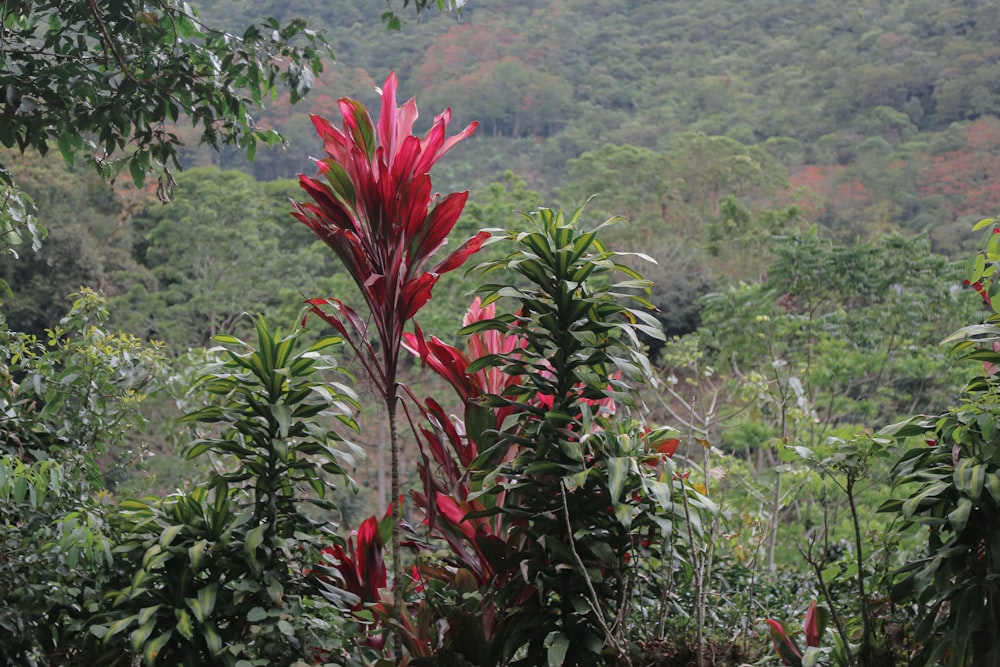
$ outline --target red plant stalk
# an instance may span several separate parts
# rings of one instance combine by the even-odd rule
[[[396,418],[400,389],[396,374],[405,325],[431,299],[431,290],[441,275],[459,267],[490,235],[481,231],[432,267],[431,258],[442,247],[464,208],[468,192],[452,193],[440,198],[433,194],[429,170],[456,143],[475,132],[475,122],[454,136],[445,137],[451,114],[447,109],[435,118],[429,131],[421,138],[411,133],[418,114],[414,98],[397,108],[396,99],[397,80],[393,72],[384,83],[379,119],[375,125],[363,104],[349,98],[339,100],[342,128],[321,117],[311,117],[328,156],[317,160],[318,177],[299,176],[301,186],[313,201],[293,204],[293,216],[306,224],[338,255],[359,288],[372,316],[379,345],[376,350],[364,319],[338,299],[309,299],[310,310],[340,332],[352,347],[385,403],[389,422],[392,499],[400,499],[399,446]],[[399,547],[400,502],[393,502],[392,551],[393,581],[403,575]],[[401,586],[394,586],[396,609],[402,609]]]
[[[423,490],[410,492],[418,508],[424,512],[427,530],[448,542],[457,566],[466,569],[481,589],[494,580],[494,563],[508,549],[501,535],[500,516],[470,518],[469,514],[483,512],[486,508],[480,500],[470,498],[472,491],[469,478],[470,467],[479,454],[480,432],[466,432],[470,417],[476,428],[491,430],[500,428],[513,407],[485,408],[479,402],[485,395],[506,396],[509,388],[519,384],[520,378],[490,367],[470,372],[469,367],[474,360],[493,354],[511,355],[527,343],[518,337],[491,330],[469,335],[466,353],[434,337],[427,338],[417,326],[416,332],[405,334],[403,347],[453,386],[463,404],[466,420],[450,415],[433,399],[414,400],[420,407],[426,425],[419,428],[422,463],[417,464],[423,484]],[[477,296],[463,319],[463,325],[496,318],[495,303],[483,306]],[[494,623],[487,619],[495,617],[485,610],[483,620],[484,637],[492,637]]]

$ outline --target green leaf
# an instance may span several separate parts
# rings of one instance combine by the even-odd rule
[[[212,656],[216,656],[220,654],[224,648],[222,639],[215,627],[209,624],[202,627],[202,634],[209,652]]]
[[[121,632],[138,619],[138,615],[132,615],[114,622],[110,625],[104,639],[106,641],[115,635]]]
[[[129,159],[128,163],[131,177],[137,188],[141,189],[144,185],[146,176],[146,172],[144,164],[136,156]]]
[[[955,509],[948,514],[948,520],[953,530],[956,534],[960,534],[965,528],[968,522],[973,506],[973,501],[965,497],[960,497]]]
[[[168,630],[167,632],[159,636],[151,642],[146,643],[143,653],[144,658],[147,664],[151,665],[155,664],[158,656],[163,647],[169,642],[173,635],[173,630]]]
[[[986,473],[987,469],[985,464],[978,463],[975,459],[968,458],[960,460],[954,471],[953,476],[956,488],[973,500],[978,500],[982,493],[986,478]]]
[[[156,619],[150,619],[145,623],[131,633],[130,640],[132,650],[136,653],[140,653],[149,637],[152,633],[156,626]]]
[[[984,485],[990,495],[993,499],[994,503],[1000,505],[1000,472],[993,471],[995,472],[988,472],[985,477]]]
[[[247,621],[254,623],[257,623],[264,620],[268,615],[267,611],[263,608],[258,606],[253,608],[248,612],[247,617]]]
[[[579,472],[564,476],[563,481],[566,486],[567,491],[571,492],[586,485],[587,478],[591,471],[590,469],[585,469]]]
[[[212,615],[216,602],[218,590],[218,582],[212,582],[198,591],[198,602],[204,616],[198,620],[204,621]]]
[[[265,526],[261,525],[254,528],[248,531],[245,540],[245,553],[254,560],[256,559],[256,552],[263,542]]]
[[[565,661],[565,657],[569,647],[570,641],[568,636],[561,632],[556,633],[552,633],[546,638],[547,652],[547,661],[548,667],[561,667]]]
[[[162,549],[166,549],[171,544],[173,540],[185,527],[183,524],[169,526],[163,530],[160,536],[158,543]]]
[[[633,506],[626,503],[617,502],[613,502],[612,505],[615,517],[626,528],[630,527],[633,519]]]
[[[882,428],[879,433],[883,435],[899,438],[922,435],[933,428],[933,420],[925,416],[918,415],[897,423]]]
[[[189,641],[193,641],[194,637],[194,630],[192,624],[191,617],[185,609],[177,609],[175,613],[177,621],[176,624],[176,628],[183,637]]]
[[[138,615],[138,623],[144,626],[163,605],[158,604],[141,609]]]
[[[288,437],[291,419],[291,412],[289,406],[284,404],[271,404],[269,407],[271,413],[279,427],[279,436],[284,439]]]
[[[905,500],[902,505],[901,510],[905,517],[912,517],[926,500],[933,500],[937,495],[951,487],[950,482],[940,481],[924,488],[918,493]]]
[[[620,500],[622,496],[632,460],[630,457],[610,457],[607,459],[608,483],[611,501],[616,502]]]
[[[208,540],[201,540],[192,545],[188,550],[188,554],[191,567],[193,571],[197,572],[201,570],[205,560],[205,555],[208,544]]]

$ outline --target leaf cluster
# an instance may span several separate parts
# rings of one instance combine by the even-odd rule
[[[309,571],[320,563],[320,523],[304,510],[308,503],[324,513],[323,528],[329,528],[329,515],[337,508],[326,496],[332,477],[345,478],[353,446],[323,421],[327,418],[353,429],[354,393],[338,382],[321,382],[319,374],[342,371],[325,352],[340,340],[325,338],[302,350],[298,349],[300,329],[286,336],[271,331],[262,317],[253,321],[257,339],[253,345],[226,335],[217,339],[231,348],[192,388],[213,398],[212,403],[185,416],[182,421],[213,427],[190,445],[188,457],[212,455],[217,468],[206,485],[163,498],[124,501],[115,522],[120,583],[106,594],[103,608],[91,628],[105,664],[127,664],[132,655],[142,655],[148,664],[219,665],[246,667],[253,665],[284,665],[336,650],[339,639],[329,624],[335,605],[324,601]]]
[[[201,127],[199,141],[217,148],[230,143],[246,149],[251,156],[258,140],[273,146],[279,135],[256,127],[249,112],[280,84],[289,89],[293,103],[313,85],[313,72],[321,70],[324,40],[298,19],[283,26],[273,18],[247,28],[240,36],[206,27],[190,4],[174,0],[145,3],[131,0],[104,7],[87,0],[69,2],[34,0],[4,5],[0,14],[4,36],[0,44],[0,144],[23,151],[34,148],[44,155],[54,143],[70,164],[81,152],[107,176],[114,176],[127,163],[131,177],[140,186],[151,169],[177,167],[181,141],[170,126],[185,117]]]
[[[640,351],[638,333],[660,334],[642,293],[649,285],[598,239],[600,229],[580,231],[582,209],[571,214],[543,209],[533,216],[534,229],[510,235],[519,249],[505,258],[482,266],[486,275],[499,270],[519,274],[523,287],[500,284],[483,286],[484,302],[510,298],[516,306],[516,313],[476,322],[463,329],[463,334],[497,330],[526,341],[514,351],[483,356],[469,365],[468,372],[492,367],[519,379],[500,396],[488,397],[487,405],[513,410],[471,466],[482,483],[482,494],[497,496],[494,510],[508,527],[505,557],[495,566],[500,578],[491,597],[502,615],[497,646],[502,659],[515,664],[608,664],[628,656],[626,625],[634,582],[628,553],[657,552],[684,511],[675,498],[685,492],[656,447],[669,436],[669,429],[650,431],[628,414],[614,412],[635,404],[630,383],[650,378],[648,361]],[[694,494],[691,499],[709,506],[710,501]]]

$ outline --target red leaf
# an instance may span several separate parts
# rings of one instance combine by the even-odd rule
[[[765,621],[770,627],[770,634],[775,649],[781,658],[784,664],[796,667],[800,667],[802,655],[795,644],[786,634],[782,626],[778,621],[771,619],[765,619]]]
[[[465,262],[468,257],[479,250],[485,242],[491,236],[489,232],[481,231],[472,238],[465,242],[434,269],[434,273],[439,274],[446,273],[453,270]]]
[[[657,452],[665,455],[671,458],[676,452],[680,443],[679,439],[674,438],[665,441],[657,446]]]
[[[811,602],[806,615],[804,625],[805,643],[807,647],[816,647],[820,646],[821,634],[823,630],[820,626],[820,618],[819,607],[815,600]]]

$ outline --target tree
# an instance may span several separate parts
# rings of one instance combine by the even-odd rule
[[[238,333],[247,312],[277,316],[285,307],[294,312],[282,312],[290,321],[301,302],[301,293],[332,289],[330,275],[335,267],[326,254],[312,248],[313,237],[287,214],[287,198],[296,190],[293,181],[257,182],[246,173],[203,167],[187,171],[178,178],[180,194],[168,208],[156,205],[136,215],[134,226],[145,235],[134,247],[135,260],[147,267],[152,277],[142,282],[135,281],[116,296],[117,323],[131,331],[142,332],[166,342],[174,349],[207,344],[213,335]]]
[[[111,177],[126,165],[136,182],[142,182],[151,168],[177,166],[178,139],[169,126],[185,115],[202,128],[199,140],[217,148],[224,144],[237,144],[252,152],[257,141],[276,142],[276,133],[255,127],[249,111],[282,83],[295,103],[312,85],[314,70],[322,70],[321,50],[323,40],[298,20],[283,26],[271,19],[249,27],[239,36],[205,26],[189,4],[172,0],[149,3],[130,0],[101,7],[90,1],[29,0],[0,8],[5,34],[0,46],[0,117],[0,143],[20,151],[35,149],[44,155],[54,143],[68,163],[81,153],[104,174]]]
[[[22,152],[37,151],[44,156],[54,145],[69,164],[81,155],[105,177],[113,178],[125,168],[139,186],[151,173],[159,176],[158,194],[166,201],[173,183],[171,168],[179,168],[178,153],[182,143],[172,126],[185,116],[201,128],[198,142],[214,146],[237,145],[252,157],[259,140],[271,146],[281,139],[277,132],[258,128],[249,112],[280,86],[287,88],[294,103],[312,87],[314,71],[321,70],[325,41],[298,19],[283,25],[269,18],[237,35],[209,27],[200,20],[198,13],[182,0],[132,0],[100,5],[92,0],[27,0],[0,5],[0,145]],[[17,188],[7,168],[0,161],[0,252],[8,249],[26,235],[35,243],[41,234],[30,215],[30,202]]]

